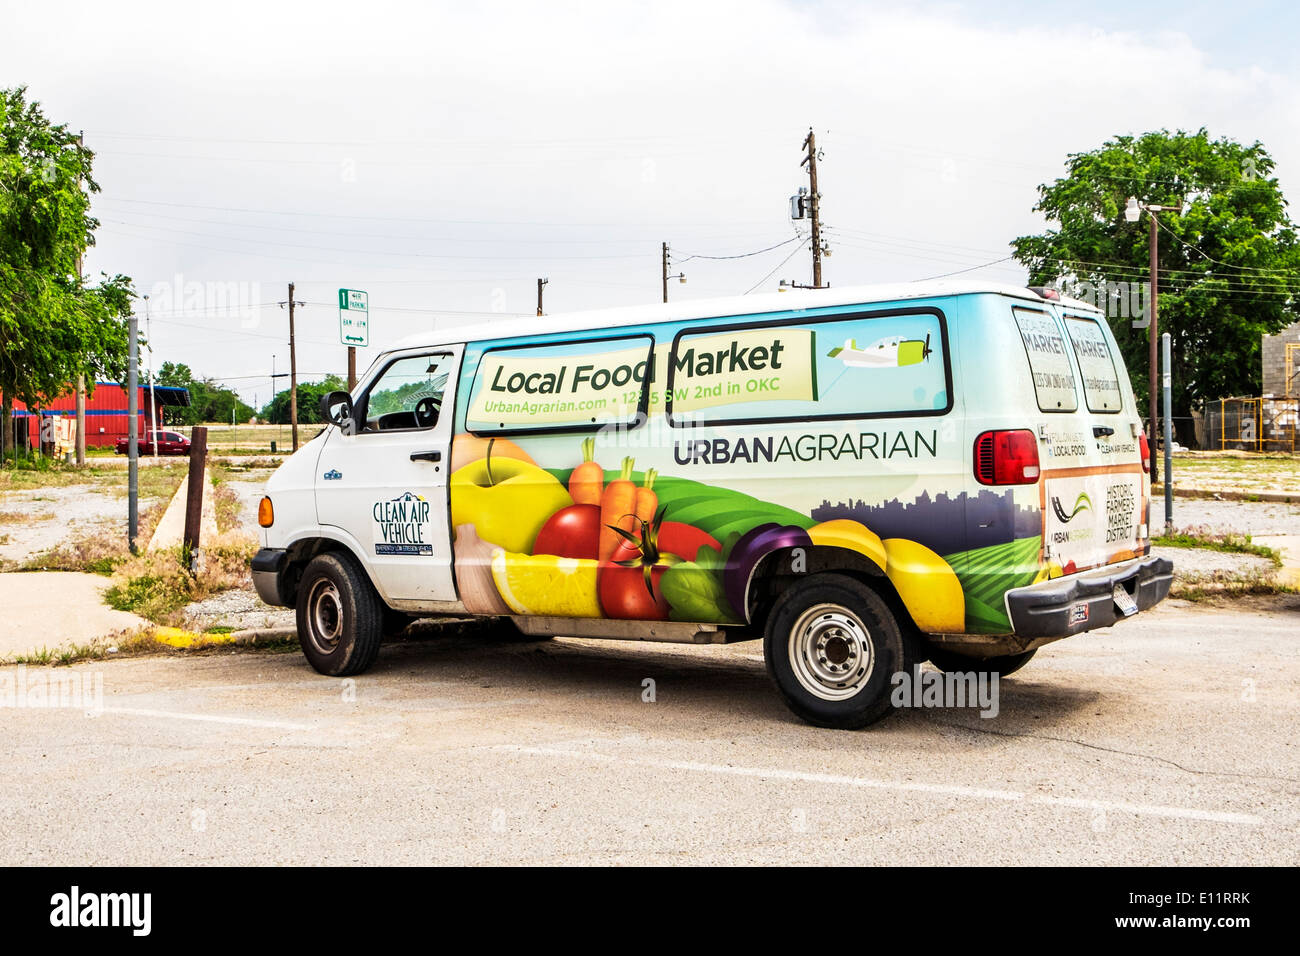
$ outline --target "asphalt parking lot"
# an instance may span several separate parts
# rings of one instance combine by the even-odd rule
[[[0,712],[6,743],[1,755],[0,853],[10,864],[294,863],[789,863],[1292,864],[1300,847],[1300,606],[1290,597],[1288,609],[1222,609],[1169,601],[1136,621],[1055,644],[1001,685],[998,716],[985,720],[974,710],[907,710],[864,732],[825,731],[802,724],[787,712],[766,677],[758,642],[712,648],[567,640],[503,645],[484,638],[445,638],[387,646],[373,671],[349,683],[318,676],[296,652],[138,658],[57,668],[3,669],[28,698]],[[68,708],[34,705],[33,693],[75,674],[85,695]]]

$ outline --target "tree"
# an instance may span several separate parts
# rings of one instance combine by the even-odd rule
[[[233,411],[235,421],[246,421],[254,415],[254,409],[241,400],[235,392],[212,379],[196,379],[188,365],[163,362],[157,373],[157,384],[189,389],[191,406],[173,408],[168,411],[168,418],[176,424],[200,424],[206,422],[217,422],[230,423]]]
[[[134,294],[128,277],[102,275],[99,285],[85,285],[79,270],[80,259],[90,245],[99,222],[89,215],[89,195],[100,190],[92,175],[93,154],[63,125],[53,125],[35,102],[27,103],[25,87],[0,91],[0,396],[0,448],[7,452],[12,443],[12,410],[15,399],[36,407],[68,392],[80,374],[91,384],[99,376],[119,378],[126,362],[129,341],[126,322]]]
[[[319,407],[320,398],[331,391],[346,390],[346,384],[342,378],[337,375],[329,375],[324,380],[314,383],[299,383],[297,387],[297,396],[298,418],[300,424],[317,424],[321,422]],[[287,389],[276,394],[260,415],[272,424],[288,424],[290,420],[290,393]]]
[[[1040,188],[1037,210],[1054,226],[1041,235],[1022,236],[1012,242],[1016,258],[1029,269],[1032,285],[1058,284],[1067,292],[1079,287],[1131,291],[1124,305],[1147,300],[1140,290],[1149,277],[1148,212],[1132,224],[1122,214],[1129,196],[1158,205],[1184,204],[1184,213],[1162,213],[1159,219],[1158,331],[1170,332],[1173,357],[1173,403],[1178,437],[1190,443],[1191,411],[1209,400],[1231,395],[1259,394],[1261,335],[1275,333],[1298,317],[1297,296],[1300,291],[1300,247],[1274,172],[1274,161],[1258,141],[1247,147],[1225,138],[1212,140],[1203,128],[1196,133],[1159,131],[1136,137],[1118,136],[1092,151],[1068,155],[1066,176]],[[1128,367],[1141,408],[1147,407],[1148,329],[1135,327],[1128,309],[1109,308],[1107,314]]]

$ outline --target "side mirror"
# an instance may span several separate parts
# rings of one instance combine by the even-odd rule
[[[322,396],[320,402],[320,409],[322,420],[338,426],[347,433],[351,431],[353,419],[353,407],[350,394],[345,391],[332,391]]]

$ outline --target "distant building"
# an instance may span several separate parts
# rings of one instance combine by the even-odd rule
[[[1264,336],[1262,342],[1262,394],[1283,397],[1289,394],[1293,397],[1300,396],[1300,321],[1289,326],[1276,335]],[[1291,377],[1289,389],[1287,380],[1288,370]],[[1291,357],[1288,363],[1288,351]]]
[[[127,436],[129,422],[127,389],[118,382],[97,382],[86,403],[87,447],[113,446],[118,438]],[[166,409],[191,405],[188,388],[154,385],[157,419],[156,424],[151,414],[150,391],[148,385],[140,385],[138,400],[138,434],[143,435],[154,427],[164,427],[167,423]],[[36,412],[15,400],[12,425],[15,445],[35,449],[40,441],[40,430]],[[75,393],[70,393],[39,408],[40,417],[65,416],[74,419],[76,414]]]

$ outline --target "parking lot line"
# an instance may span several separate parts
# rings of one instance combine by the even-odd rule
[[[638,767],[774,780],[780,780],[901,792],[912,792],[988,801],[1014,802],[1107,812],[1111,812],[1247,826],[1262,826],[1266,820],[1256,815],[1173,806],[1061,797],[1023,793],[1018,791],[905,781],[894,781],[852,776],[774,768],[747,767],[696,762],[623,757],[580,750],[514,745],[496,745],[489,749],[530,755],[573,759]]]
[[[289,730],[314,730],[318,728],[309,725],[254,718],[178,712],[140,708],[118,707],[104,707],[99,713],[151,717],[178,720],[185,720]]]

